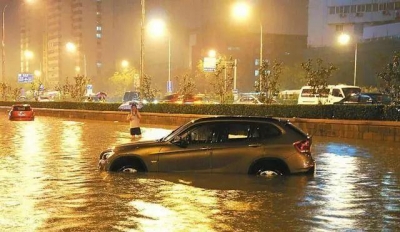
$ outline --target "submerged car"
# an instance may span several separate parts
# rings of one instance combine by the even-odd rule
[[[101,152],[99,159],[99,170],[118,172],[187,172],[238,173],[254,175],[282,175],[300,173],[314,173],[315,163],[311,153],[312,138],[288,121],[270,117],[222,116],[197,119],[177,128],[167,136],[155,141],[141,141],[119,145]]]
[[[9,120],[16,121],[33,121],[35,116],[33,110],[29,104],[16,104],[12,106],[10,111],[9,112]]]

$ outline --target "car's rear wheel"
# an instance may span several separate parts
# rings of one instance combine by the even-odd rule
[[[253,165],[249,172],[249,174],[261,176],[277,176],[289,174],[289,171],[286,165],[282,161],[278,160],[261,160],[259,161]]]

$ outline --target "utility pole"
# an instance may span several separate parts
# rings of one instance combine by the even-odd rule
[[[141,0],[141,33],[140,52],[140,88],[140,98],[143,98],[143,91],[144,67],[144,33],[145,15],[145,0]]]
[[[5,12],[6,8],[8,5],[6,4],[3,9],[2,14],[2,82],[5,82],[5,74],[6,76],[5,67]]]

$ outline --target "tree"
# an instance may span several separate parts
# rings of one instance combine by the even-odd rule
[[[152,83],[151,82],[152,80],[151,76],[145,74],[143,77],[143,86],[141,87],[141,91],[143,94],[144,95],[140,97],[143,99],[151,100],[154,99],[158,91],[158,90],[152,87]]]
[[[301,66],[306,73],[305,75],[306,85],[310,86],[312,90],[312,94],[315,96],[322,97],[322,95],[326,95],[329,93],[326,93],[328,84],[328,80],[332,75],[333,72],[337,70],[337,67],[336,67],[331,64],[330,63],[327,67],[323,65],[323,60],[319,58],[318,58],[315,63],[316,67],[314,67],[313,60],[309,58],[307,62],[301,64]],[[319,100],[320,105],[321,104],[321,100]]]
[[[383,92],[387,94],[392,98],[394,102],[399,102],[400,100],[400,53],[395,51],[391,62],[387,64],[383,71],[378,73],[377,76],[383,83],[383,85],[381,88]]]
[[[114,90],[115,91],[109,94],[113,95],[121,95],[125,92],[133,89],[134,87],[134,80],[135,74],[139,73],[133,68],[126,68],[121,72],[115,72],[112,77],[109,78],[110,89]]]
[[[225,103],[232,99],[233,99],[232,89],[233,87],[233,74],[234,62],[231,56],[229,59],[222,55],[217,61],[216,65],[216,69],[212,72],[205,72],[202,61],[199,62],[198,69],[204,74],[205,78],[210,84],[212,88],[214,93],[219,97],[221,103]]]
[[[85,95],[87,85],[90,83],[91,79],[82,75],[78,75],[74,77],[75,83],[73,84],[69,83],[69,81],[68,77],[66,77],[66,81],[64,85],[57,85],[55,89],[60,92],[61,95],[63,99],[66,99],[69,95],[72,99],[80,101],[79,100]]]
[[[178,84],[177,89],[177,93],[182,94],[180,95],[193,94],[195,90],[195,84],[191,74],[188,72],[187,72],[183,74],[179,76],[179,75],[175,77],[177,81]]]
[[[270,63],[267,61],[263,61],[262,65],[259,70],[259,72],[261,76],[260,81],[256,82],[255,89],[256,92],[260,92],[259,100],[264,103],[271,104],[275,95],[279,92],[279,84],[278,82],[282,72],[282,67],[283,63],[281,62],[274,61],[272,62],[272,66],[270,69]]]

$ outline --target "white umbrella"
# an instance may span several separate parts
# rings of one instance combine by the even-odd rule
[[[137,108],[137,109],[141,109],[143,106],[144,105],[140,102],[136,101],[127,101],[129,102],[125,102],[121,104],[118,108],[118,110],[128,111],[131,110],[132,105],[135,104]]]

